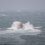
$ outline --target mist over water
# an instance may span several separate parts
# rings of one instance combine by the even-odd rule
[[[0,0],[0,45],[45,45],[45,5],[44,7],[45,3],[45,0]]]

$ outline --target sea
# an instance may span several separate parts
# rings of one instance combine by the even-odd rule
[[[23,11],[19,12],[15,11],[7,11],[5,12],[0,12],[0,45],[45,45],[45,11],[33,11],[35,12],[27,11]],[[42,32],[40,34],[34,35],[24,35],[26,34],[21,35],[21,33],[5,33],[4,35],[2,31],[6,31],[7,29],[7,28],[11,27],[11,26],[14,21],[19,21],[25,23],[29,21],[34,27],[42,27],[38,29]]]

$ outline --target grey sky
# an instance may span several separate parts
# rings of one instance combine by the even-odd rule
[[[24,9],[37,10],[44,10],[45,8],[45,0],[0,0],[0,10],[13,10],[20,9]]]

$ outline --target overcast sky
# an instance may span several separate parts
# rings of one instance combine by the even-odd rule
[[[44,10],[45,8],[45,0],[0,0],[0,10],[15,10],[20,9],[24,9],[27,10],[25,9],[36,10]]]

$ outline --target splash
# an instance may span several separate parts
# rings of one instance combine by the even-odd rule
[[[32,33],[40,33],[42,31],[38,29],[34,29],[36,28],[31,24],[30,24],[29,20],[27,23],[23,23],[18,21],[14,21],[16,22],[13,22],[12,26],[9,28],[7,29],[11,29],[16,33],[24,33],[22,34],[27,33],[25,34],[29,33],[27,34]]]
[[[11,27],[9,28],[7,28],[6,32],[2,32],[5,33],[13,33],[11,32],[16,33],[21,33],[22,34],[29,35],[31,35],[29,34],[34,35],[38,34],[42,31],[38,29],[34,29],[36,28],[28,21],[27,23],[23,23],[19,21],[14,21],[16,22],[13,22]]]

